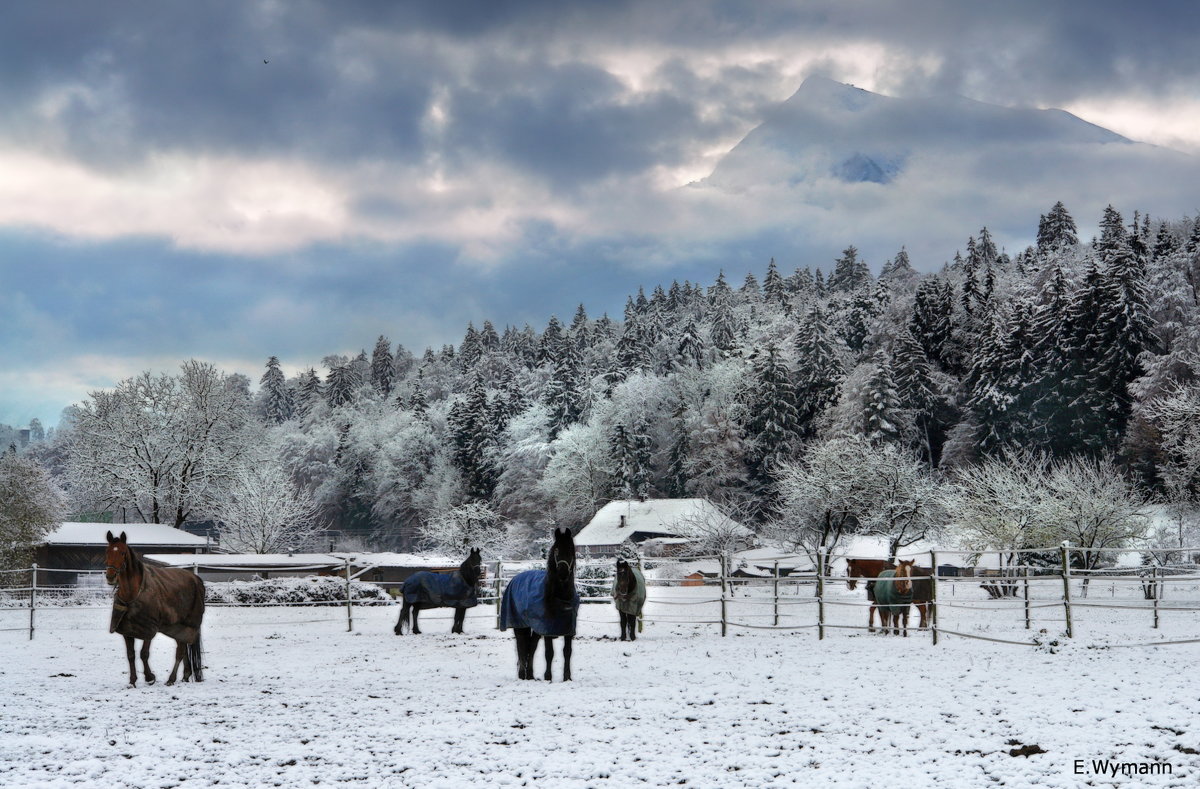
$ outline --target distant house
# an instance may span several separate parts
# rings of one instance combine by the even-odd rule
[[[621,500],[611,502],[601,508],[575,538],[576,547],[583,555],[610,556],[617,554],[622,546],[641,546],[665,554],[687,553],[715,533],[740,536],[748,540],[751,536],[750,530],[730,518],[707,499],[687,498],[688,499]]]
[[[39,567],[39,583],[50,586],[77,585],[83,578],[96,576],[82,571],[96,571],[105,569],[106,534],[110,531],[117,535],[126,533],[128,543],[140,553],[179,554],[206,554],[211,548],[211,541],[164,524],[121,524],[65,522],[45,537],[34,553]]]

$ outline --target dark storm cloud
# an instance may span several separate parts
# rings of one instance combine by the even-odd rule
[[[436,152],[450,164],[481,152],[558,186],[666,164],[749,124],[787,88],[780,64],[808,49],[869,42],[908,56],[880,78],[885,87],[912,91],[949,90],[987,100],[1050,104],[1134,89],[1151,96],[1171,91],[1200,72],[1195,46],[1198,6],[1184,1],[1133,7],[1117,2],[968,4],[949,0],[920,3],[626,3],[495,2],[75,3],[67,14],[60,4],[19,3],[7,8],[0,30],[0,88],[9,136],[44,145],[59,144],[92,166],[121,165],[163,148],[252,155],[295,155],[335,163],[373,156],[411,165]],[[601,51],[634,54],[659,63],[651,89],[634,95],[596,59]],[[767,53],[758,65],[698,73],[705,56],[740,48]],[[439,94],[450,108],[445,138],[433,141],[422,135],[422,119]],[[715,119],[701,113],[706,101],[724,108]]]

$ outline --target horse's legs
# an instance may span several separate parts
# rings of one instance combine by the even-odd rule
[[[454,618],[451,633],[456,633],[460,634],[464,632],[463,627],[465,618],[466,608],[464,607],[456,607],[454,610]]]
[[[127,656],[129,667],[129,687],[135,687],[137,678],[136,671],[135,644],[133,636],[125,636],[125,641]]]
[[[531,628],[529,629],[528,644],[526,654],[526,679],[531,680],[535,680],[533,665],[537,649],[540,636]]]
[[[917,605],[919,616],[919,629],[927,629],[928,625],[928,619],[929,603],[922,603]]]
[[[567,634],[564,638],[563,656],[564,660],[563,681],[572,681],[570,664],[572,652],[572,643],[573,637]],[[634,618],[630,615],[631,622]]]
[[[148,685],[154,685],[156,678],[151,669],[148,661],[150,650],[150,645],[153,635],[143,640],[140,655],[143,665],[145,679]]]
[[[877,606],[872,602],[869,607],[869,611],[868,632],[874,632],[875,630],[874,622],[877,610]],[[884,620],[884,616],[882,612],[879,612],[879,618],[881,626],[882,626]]]
[[[623,641],[627,640],[627,630],[626,615],[624,612],[618,611],[619,619],[620,635],[619,640]]]
[[[397,635],[402,635],[408,622],[409,612],[410,614],[410,603],[406,600],[404,602],[396,624],[394,628],[394,633]]]
[[[527,679],[526,662],[526,654],[528,638],[528,631],[524,628],[514,628],[514,633],[517,656],[518,670],[518,679],[521,680]]]
[[[181,639],[176,639],[176,651],[174,663],[170,674],[166,683],[167,687],[175,684],[177,677],[178,669],[181,663],[185,660],[186,654],[186,646]]]
[[[903,610],[899,618],[900,627],[902,631],[902,635],[907,638],[908,634],[908,623],[910,612],[907,605]]]
[[[412,634],[417,635],[421,632],[419,628],[418,619],[418,614],[421,609],[419,605],[413,605],[411,608],[411,620],[412,628],[411,630]]]
[[[545,644],[545,657],[546,665],[544,674],[544,678],[547,682],[552,680],[552,673],[551,668],[554,654],[553,637],[549,636],[544,636]]]

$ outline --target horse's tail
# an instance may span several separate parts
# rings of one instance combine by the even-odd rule
[[[197,629],[197,636],[194,642],[186,646],[188,660],[191,664],[193,673],[193,681],[198,682],[203,682],[203,661],[200,632]]]
[[[403,635],[409,624],[409,619],[411,607],[407,599],[403,603],[399,617],[393,631],[397,635]]]

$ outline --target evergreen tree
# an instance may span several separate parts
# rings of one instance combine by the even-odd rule
[[[395,360],[391,353],[389,340],[381,335],[378,339],[373,351],[371,362],[371,382],[376,391],[380,393],[384,399],[388,398],[393,388],[396,373]]]
[[[689,367],[704,368],[705,349],[694,319],[689,319],[682,330],[676,351],[674,362],[676,367]]]
[[[893,348],[892,367],[901,409],[909,415],[907,421],[913,426],[913,445],[930,466],[936,465],[944,439],[943,427],[937,420],[938,395],[928,360],[920,344],[906,328],[898,334]]]
[[[864,420],[864,435],[874,445],[894,444],[900,442],[902,435],[900,398],[892,371],[891,361],[885,349],[881,348],[876,352],[873,361],[874,371],[867,384]]]
[[[564,337],[563,328],[557,317],[552,315],[538,345],[536,360],[538,365],[554,365],[562,357],[564,348]]]
[[[355,373],[353,361],[340,364],[336,364],[331,368],[325,384],[325,393],[328,404],[332,408],[337,408],[347,404],[353,402],[360,382]]]
[[[409,399],[409,407],[418,418],[424,420],[428,418],[428,403],[424,389],[425,388],[424,373],[423,369],[420,369],[414,382],[412,394]]]
[[[943,279],[927,279],[918,286],[915,296],[912,314],[908,323],[909,332],[921,345],[927,359],[946,367],[952,328],[952,316],[954,311],[952,286]]]
[[[721,299],[713,304],[710,334],[712,345],[720,358],[728,358],[734,355],[737,347],[737,329],[730,299]]]
[[[479,500],[488,500],[493,493],[499,473],[493,462],[497,432],[491,404],[481,375],[477,374],[473,384],[465,399],[456,402],[449,412],[447,423],[453,447],[453,459],[456,466],[461,472],[465,490],[469,497]]]
[[[843,252],[841,257],[836,260],[834,270],[828,280],[827,286],[830,291],[847,293],[851,293],[871,285],[871,277],[868,266],[858,258],[858,250],[853,246],[849,246]]]
[[[769,343],[764,352],[758,352],[752,360],[752,378],[747,400],[749,419],[746,432],[755,445],[749,460],[751,478],[760,486],[760,491],[765,493],[774,482],[775,474],[782,463],[790,457],[798,445],[801,432],[801,419],[795,403],[795,390],[792,384],[792,374],[773,343]]]
[[[483,349],[479,332],[473,327],[473,322],[469,322],[464,338],[459,348],[458,358],[464,370],[472,370],[482,357]]]
[[[683,498],[689,496],[689,462],[691,454],[691,432],[688,424],[686,408],[681,402],[673,413],[671,424],[671,443],[668,460],[667,479],[667,495],[673,498]]]
[[[815,435],[814,419],[837,400],[840,384],[845,376],[845,370],[838,357],[822,311],[814,305],[801,323],[795,341],[796,358],[795,381],[797,416],[800,435],[807,438]]]
[[[1076,224],[1061,201],[1058,201],[1047,214],[1041,216],[1037,233],[1037,253],[1044,255],[1074,247],[1078,242]]]
[[[580,387],[576,379],[576,372],[570,365],[569,361],[565,356],[556,362],[552,375],[543,392],[543,401],[551,412],[550,427],[550,437],[554,438],[562,431],[578,420],[582,411]]]
[[[266,365],[266,370],[260,380],[263,394],[263,404],[265,420],[271,424],[279,424],[292,418],[294,410],[293,400],[291,391],[288,387],[277,357],[271,355]]]
[[[787,303],[787,289],[783,279],[778,272],[774,258],[771,258],[768,266],[763,285],[763,291],[766,301],[780,309],[786,309]]]
[[[1129,237],[1123,224],[1123,220],[1119,212],[1111,205],[1106,206],[1100,225],[1101,234],[1096,246],[1102,262],[1107,263],[1109,259],[1119,252],[1129,249]]]
[[[479,335],[480,344],[484,353],[497,353],[500,349],[500,339],[494,326],[490,320],[484,320],[482,328]]]
[[[323,398],[323,392],[321,382],[314,368],[309,368],[300,375],[297,389],[296,404],[296,410],[303,417],[308,417],[314,408]]]

